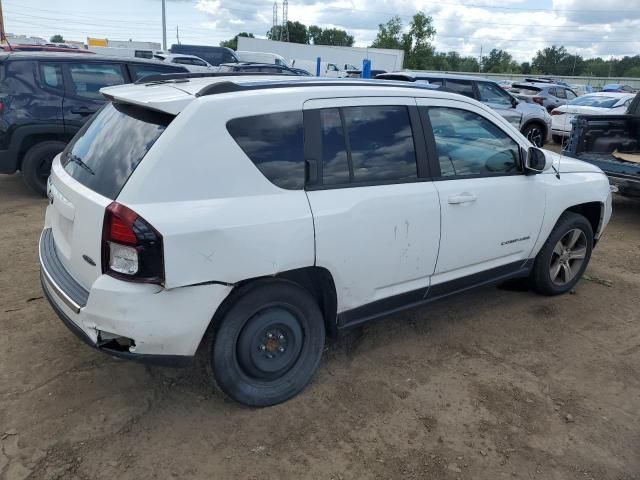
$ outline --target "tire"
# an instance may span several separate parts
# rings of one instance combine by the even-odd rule
[[[282,280],[259,281],[238,294],[216,324],[216,329],[210,345],[210,356],[212,372],[219,387],[225,394],[241,404],[253,407],[264,407],[281,403],[298,394],[310,381],[320,362],[325,342],[325,328],[323,316],[316,301],[307,290],[292,282]]]
[[[571,290],[579,280],[588,265],[591,256],[593,245],[593,231],[591,225],[587,219],[581,215],[571,212],[565,212],[561,216],[544,245],[536,257],[530,279],[533,287],[537,292],[547,295],[557,295],[565,293]]]
[[[21,167],[24,182],[35,192],[42,196],[46,196],[47,180],[50,173],[53,158],[59,153],[63,151],[66,146],[66,142],[56,141],[46,141],[37,144],[31,147],[24,156]]]
[[[522,134],[536,147],[543,147],[545,140],[545,128],[538,123],[534,122],[529,124],[522,130]]]
[[[563,136],[559,135],[552,135],[552,139],[554,143],[562,145],[563,141]]]

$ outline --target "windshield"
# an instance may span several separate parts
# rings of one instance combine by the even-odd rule
[[[107,103],[78,133],[64,151],[61,158],[64,169],[75,179],[87,187],[108,198],[115,199],[137,166],[174,117],[173,116],[129,105]]]
[[[619,97],[608,97],[599,96],[595,97],[591,96],[582,96],[575,99],[569,102],[569,105],[586,106],[604,108],[611,108],[622,99]]]

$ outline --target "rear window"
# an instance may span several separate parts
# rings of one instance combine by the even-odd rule
[[[293,111],[238,118],[231,120],[227,123],[227,129],[237,143],[265,177],[280,188],[289,189],[302,189],[304,185],[304,159],[303,118],[302,111]]]
[[[110,199],[115,199],[137,166],[174,117],[170,115],[152,111],[142,108],[120,104],[108,103],[78,133],[64,151],[62,157],[63,167],[73,178],[94,191]]]

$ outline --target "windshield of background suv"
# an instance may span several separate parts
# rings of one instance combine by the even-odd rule
[[[78,133],[64,151],[61,158],[63,167],[73,178],[94,191],[110,199],[115,199],[131,174],[174,117],[170,115],[152,111],[143,108],[121,104],[107,103]]]
[[[619,97],[605,97],[601,96],[593,97],[587,96],[583,96],[575,99],[569,102],[569,105],[587,106],[603,108],[611,108],[622,99]]]

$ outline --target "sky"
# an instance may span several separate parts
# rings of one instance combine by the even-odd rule
[[[355,37],[356,46],[368,46],[376,36],[377,26],[398,14],[407,28],[413,14],[421,10],[433,17],[437,33],[434,43],[438,51],[457,51],[464,55],[478,56],[494,48],[506,49],[519,61],[530,61],[537,50],[553,45],[564,45],[570,53],[577,53],[585,57],[601,56],[606,58],[640,54],[640,0],[342,0],[289,0],[288,20],[326,27],[343,28]],[[5,28],[8,33],[33,35],[48,38],[54,34],[62,34],[65,39],[86,41],[87,36],[117,40],[162,41],[161,0],[2,0]],[[182,43],[216,45],[243,30],[263,38],[272,24],[273,0],[167,0],[167,44],[175,43],[177,25]],[[280,20],[282,13],[282,0],[278,0]]]

